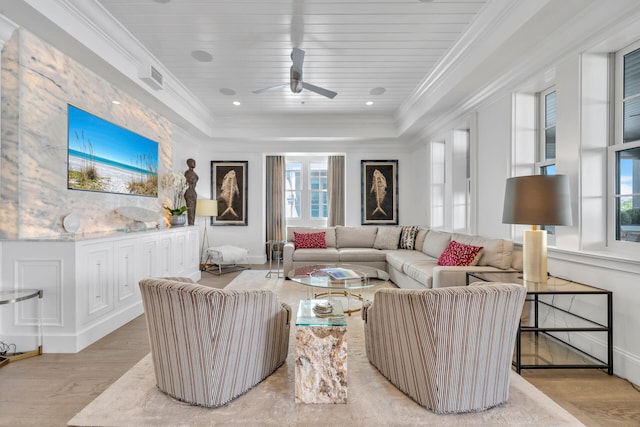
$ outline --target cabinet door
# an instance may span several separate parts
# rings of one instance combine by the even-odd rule
[[[134,239],[129,241],[116,243],[115,249],[116,253],[115,255],[116,289],[119,304],[128,300],[135,296],[135,290],[137,285],[136,280],[137,279],[135,270],[136,262],[136,243]]]
[[[160,237],[159,242],[158,271],[158,276],[163,277],[167,277],[172,276],[172,259],[173,255],[172,250],[172,237],[169,233]]]
[[[148,238],[143,240],[142,245],[141,264],[140,278],[150,278],[158,276],[158,242],[155,237],[150,239]]]
[[[200,260],[199,231],[196,229],[190,229],[187,233],[186,252],[186,270],[189,272],[198,271],[200,264]]]
[[[174,276],[184,276],[186,272],[187,264],[187,254],[186,252],[188,247],[187,242],[187,232],[181,232],[179,233],[175,233],[174,236],[172,272]]]
[[[112,310],[114,306],[114,300],[112,291],[113,257],[113,244],[97,244],[85,246],[85,251],[86,263],[80,268],[85,269],[84,274],[85,280],[80,285],[83,290],[87,311],[85,312],[86,320],[90,321]]]

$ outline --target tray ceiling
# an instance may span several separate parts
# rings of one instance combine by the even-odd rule
[[[390,1],[360,0],[341,1],[313,0],[100,0],[101,5],[150,51],[153,56],[210,110],[215,118],[236,113],[237,109],[250,114],[312,113],[393,115],[411,95],[473,22],[485,4],[485,0],[450,0],[442,1],[394,0]],[[294,46],[307,52],[304,63],[304,81],[337,92],[335,99],[328,99],[307,90],[295,95],[288,87],[255,95],[254,90],[289,82],[290,54]]]

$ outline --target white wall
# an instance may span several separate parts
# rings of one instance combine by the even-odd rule
[[[279,142],[243,143],[224,143],[219,140],[195,139],[186,132],[175,130],[174,143],[182,149],[174,151],[173,161],[174,169],[185,162],[190,157],[196,160],[196,173],[200,176],[196,189],[199,198],[210,198],[210,164],[212,160],[248,160],[248,226],[206,226],[210,245],[235,245],[247,248],[250,254],[250,262],[261,263],[265,261],[265,195],[267,190],[264,186],[265,171],[264,167],[266,155],[305,153],[345,154],[346,182],[345,201],[346,207],[345,226],[361,225],[361,160],[398,160],[398,216],[400,224],[414,224],[425,225],[427,221],[427,190],[424,184],[428,171],[425,148],[420,145],[414,153],[407,145],[397,141],[377,141],[347,144],[340,141],[333,141],[320,144],[311,142],[283,143]],[[196,225],[202,228],[204,223],[202,218],[196,218]],[[186,144],[187,149],[182,148]]]
[[[502,223],[502,212],[504,200],[505,182],[510,175],[511,154],[511,97],[506,93],[499,96],[491,103],[478,111],[477,118],[477,155],[476,164],[477,176],[473,177],[477,182],[477,233],[489,237],[510,237],[510,226]]]
[[[608,118],[607,91],[602,85],[602,79],[607,77],[608,69],[606,55],[597,52],[586,54],[575,52],[548,66],[544,70],[554,69],[554,81],[547,81],[539,75],[531,75],[509,88],[496,91],[483,103],[472,110],[461,112],[461,117],[476,113],[477,149],[476,164],[477,176],[471,177],[477,181],[477,230],[480,235],[511,238],[521,242],[521,227],[513,227],[501,223],[505,181],[509,176],[533,173],[535,134],[535,93],[555,84],[557,95],[557,171],[570,177],[572,194],[573,226],[556,227],[557,235],[555,246],[549,249],[549,272],[561,277],[613,291],[614,369],[615,374],[640,385],[640,343],[637,332],[640,328],[640,297],[636,284],[640,282],[640,249],[634,254],[619,252],[607,245],[605,233],[605,213],[607,172],[606,163],[608,132],[607,122]],[[589,297],[555,297],[554,301],[577,313],[606,324],[606,299]],[[573,344],[606,359],[606,334],[602,333],[571,334],[569,339]],[[427,137],[436,140],[456,126],[457,120],[453,121]],[[552,319],[560,327],[567,321],[562,315]]]

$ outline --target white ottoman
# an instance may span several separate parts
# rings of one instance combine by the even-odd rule
[[[207,256],[204,270],[219,275],[228,272],[249,269],[250,265],[247,249],[229,245],[209,247],[206,251]],[[217,266],[217,270],[208,270],[207,266]],[[246,267],[239,265],[241,263],[246,264]]]

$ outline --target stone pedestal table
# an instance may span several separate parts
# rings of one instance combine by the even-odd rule
[[[314,314],[313,306],[324,300],[301,300],[299,307],[296,322],[296,332],[295,389],[295,403],[330,403],[334,404],[347,403],[347,341],[346,320],[340,301],[331,301],[333,308],[332,313],[325,317],[319,317]]]

